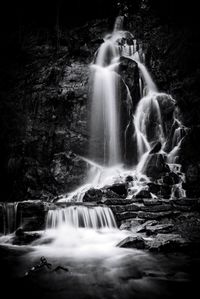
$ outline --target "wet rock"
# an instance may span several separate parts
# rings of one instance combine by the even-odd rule
[[[88,165],[87,163],[73,152],[71,151],[67,151],[69,152],[64,152],[54,155],[54,159],[52,160],[51,167],[51,171],[52,175],[57,183],[58,183],[60,190],[62,186],[66,186],[61,190],[64,192],[70,191],[74,189],[75,187],[83,182],[85,178]]]
[[[133,211],[139,211],[140,209],[140,205],[139,205],[132,203],[133,204],[121,205],[117,205],[113,206],[111,205],[109,206],[115,214],[116,213],[126,212]]]
[[[101,201],[103,194],[103,193],[100,189],[96,189],[92,188],[93,189],[89,189],[85,194],[83,198],[83,202],[97,202]]]
[[[171,233],[173,230],[173,226],[174,228],[173,224],[158,224],[153,226],[148,225],[146,226],[145,231],[147,235],[152,235],[160,233]]]
[[[162,145],[160,141],[158,142],[156,142],[154,146],[152,148],[150,152],[150,154],[154,154],[159,152],[161,149]]]
[[[124,81],[127,85],[129,88],[132,98],[133,100],[134,98],[134,106],[136,105],[140,98],[139,76],[139,72],[138,67],[136,62],[126,57],[120,57],[120,62],[119,73]]]
[[[119,195],[123,197],[127,196],[127,187],[125,183],[121,183],[119,184],[113,184],[112,186],[108,187],[108,190],[110,190]]]
[[[162,93],[157,96],[157,100],[159,104],[161,110],[162,116],[166,118],[167,115],[169,118],[169,114],[172,118],[175,107],[175,100],[168,94]]]
[[[158,221],[154,220],[149,220],[147,221],[146,221],[141,225],[138,227],[136,231],[138,232],[136,233],[142,233],[146,232],[146,227],[148,226],[152,226],[157,225]]]
[[[138,212],[131,211],[133,212],[126,212],[120,213],[116,213],[115,216],[118,222],[119,221],[124,220],[132,218],[136,218],[138,216]]]
[[[162,175],[168,172],[170,172],[169,166],[166,163],[163,155],[161,154],[150,154],[148,158],[145,165],[145,173],[146,175],[154,180],[162,177]]]
[[[163,185],[165,184],[161,185],[160,194],[161,197],[164,198],[169,199],[171,196],[171,186],[169,185],[165,185],[167,184]]]
[[[126,248],[132,248],[141,249],[145,249],[145,241],[142,237],[138,236],[131,236],[129,237],[128,237],[123,240],[119,243],[118,242],[117,247]]]
[[[150,182],[152,183],[147,183],[147,184],[149,188],[149,192],[150,192],[156,195],[160,192],[161,185],[154,183]]]
[[[14,237],[12,239],[12,244],[15,245],[26,245],[30,244],[34,241],[40,238],[41,236],[41,234],[40,233],[36,233],[28,232],[30,233],[25,232],[22,228],[18,228],[15,233]]]
[[[133,199],[129,199],[115,198],[105,198],[103,197],[101,201],[101,203],[111,206],[109,205],[124,205],[131,204],[135,202]]]
[[[170,211],[172,209],[171,204],[159,204],[161,205],[156,205],[142,206],[141,209],[142,211],[149,212],[157,212]]]
[[[32,231],[43,230],[45,227],[45,218],[46,214],[45,203],[41,201],[37,200],[38,201],[29,201],[19,202],[17,206],[17,220],[20,225],[24,231]]]
[[[116,193],[111,190],[107,189],[103,190],[105,189],[102,189],[103,193],[103,195],[106,199],[111,198],[115,199],[116,198],[120,198],[120,195]]]
[[[178,205],[174,204],[173,206],[176,210],[184,212],[190,212],[196,210],[195,206],[188,206]]]
[[[143,199],[143,202],[145,206],[149,206],[160,205],[164,202],[163,201],[159,199]]]
[[[152,220],[164,218],[173,217],[178,214],[174,214],[173,211],[169,210],[171,211],[155,212],[139,211],[138,213],[138,217],[141,218]]]
[[[178,199],[172,199],[171,201],[173,204],[187,206],[196,206],[198,202],[198,199],[194,198],[180,198]]]
[[[151,251],[161,252],[178,251],[187,249],[189,245],[189,243],[183,238],[178,234],[159,234],[148,243],[148,249]]]
[[[138,198],[142,198],[140,199],[147,198],[151,198],[152,197],[149,191],[145,189],[140,190],[138,193],[137,193],[135,197]]]
[[[120,226],[120,230],[130,230],[134,229],[139,226],[145,221],[144,219],[136,218],[134,219],[128,219],[124,221],[122,221]]]
[[[176,173],[172,172],[168,173],[162,178],[163,183],[167,185],[171,185],[178,184],[180,182],[180,178]]]
[[[131,182],[135,179],[131,176],[127,176],[125,180],[127,183]]]
[[[109,207],[113,212],[114,214],[119,213],[127,212],[126,211],[126,207],[124,204],[123,206],[119,205],[114,206],[110,205]]]

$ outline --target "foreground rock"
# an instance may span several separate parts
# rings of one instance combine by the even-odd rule
[[[18,229],[17,229],[14,235],[14,236],[11,241],[13,245],[26,245],[30,244],[34,241],[40,238],[41,236],[41,234],[37,232],[26,232],[22,229],[20,228]]]
[[[130,236],[126,238],[119,243],[118,242],[117,247],[125,248],[129,248],[144,249],[146,248],[146,243],[144,238],[139,236]]]
[[[187,241],[178,234],[158,234],[155,238],[151,238],[151,239],[140,236],[130,236],[121,241],[117,246],[117,247],[126,248],[145,249],[150,251],[159,252],[183,251],[187,250],[191,247],[191,243]]]

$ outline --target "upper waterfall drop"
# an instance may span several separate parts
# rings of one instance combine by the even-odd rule
[[[120,161],[120,151],[118,105],[118,76],[116,72],[117,65],[114,59],[118,57],[117,50],[112,40],[106,40],[99,48],[95,62],[91,68],[92,81],[91,108],[91,121],[90,155],[92,160],[96,161],[100,160],[101,164],[108,166],[112,166],[118,164]]]
[[[171,96],[159,91],[152,77],[145,64],[146,57],[141,41],[138,42],[130,32],[123,30],[123,17],[119,16],[116,20],[112,33],[105,36],[104,41],[96,52],[93,62],[90,66],[91,72],[90,85],[90,129],[89,154],[87,159],[84,158],[88,165],[88,173],[86,183],[59,201],[84,201],[84,196],[87,191],[92,188],[99,189],[105,188],[115,183],[124,183],[127,175],[134,177],[132,185],[133,185],[131,196],[134,196],[151,181],[146,172],[149,162],[155,163],[162,160],[165,165],[167,163],[172,164],[178,161],[179,148],[181,143],[176,137],[181,130],[177,129],[182,125],[177,125],[176,130],[172,131],[165,116],[169,101],[173,111],[175,102]],[[132,78],[134,85],[134,89],[129,77],[124,74],[124,69],[128,69],[130,65],[135,74]],[[174,142],[170,143],[168,139],[172,137],[174,133]],[[173,122],[174,116],[172,111],[170,122]],[[169,170],[169,165],[165,168]]]

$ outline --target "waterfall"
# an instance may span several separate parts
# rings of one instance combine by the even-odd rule
[[[143,178],[146,184],[149,180],[144,176],[150,155],[154,155],[153,148],[156,144],[160,144],[160,148],[156,153],[163,155],[163,159],[172,164],[177,162],[181,143],[184,136],[181,124],[178,124],[175,129],[172,142],[170,143],[167,137],[169,125],[165,123],[165,111],[166,103],[171,102],[172,108],[175,102],[170,95],[164,93],[160,93],[150,73],[145,65],[145,54],[142,48],[142,44],[136,40],[134,36],[128,31],[123,31],[123,24],[124,18],[120,15],[116,20],[113,32],[105,37],[103,42],[96,53],[94,61],[91,66],[90,107],[90,128],[89,159],[86,161],[89,167],[87,181],[83,185],[58,201],[83,201],[84,195],[90,188],[100,189],[115,183],[124,183],[125,175],[127,174],[126,167],[129,161],[131,161],[131,169],[129,174],[136,178],[133,185],[133,195],[137,194],[137,191],[144,187]],[[138,81],[136,85],[140,99],[135,109],[133,104],[135,100],[132,96],[132,89],[129,90],[129,82],[123,79],[123,75],[121,75],[120,60],[121,55],[137,64],[139,71]],[[122,83],[126,92],[123,99],[120,90]],[[125,122],[121,113],[128,110]],[[168,146],[165,153],[166,142]]]
[[[116,32],[123,29],[124,17],[125,16],[118,16],[115,21],[114,28],[114,30],[112,31]]]
[[[137,142],[138,156],[139,160],[145,152],[146,152],[151,149],[150,142],[155,141],[161,141],[163,136],[162,123],[162,121],[160,109],[156,96],[156,94],[149,92],[147,96],[143,97],[140,101],[137,107],[134,119],[136,140]]]
[[[156,85],[153,81],[150,74],[147,69],[145,65],[140,62],[136,60],[139,68],[141,72],[143,78],[147,85],[148,91],[154,92],[158,92],[157,86]]]
[[[47,216],[46,227],[47,229],[52,228],[56,228],[60,226],[64,226],[78,228],[90,228],[94,229],[109,228],[115,228],[117,227],[114,216],[112,212],[109,207],[95,206],[90,207],[84,206],[70,206],[63,208],[59,208],[55,210],[49,210]]]
[[[113,59],[117,57],[117,52],[115,46],[108,40],[103,43],[98,52],[95,63],[92,66],[93,84],[92,89],[91,112],[91,127],[90,150],[91,159],[96,160],[100,159],[103,160],[103,164],[111,166],[119,163],[120,159],[119,123],[117,102],[118,88],[118,77],[114,70],[117,66],[117,64],[113,63]]]
[[[16,202],[12,203],[4,203],[3,209],[4,223],[4,234],[10,234],[14,232],[17,228],[17,213],[18,203]]]

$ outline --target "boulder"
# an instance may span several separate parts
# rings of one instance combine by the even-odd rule
[[[127,237],[119,243],[118,242],[117,247],[126,248],[132,248],[141,249],[145,249],[145,240],[140,236],[130,236],[128,237]]]
[[[30,232],[23,232],[25,231],[21,228],[18,228],[15,233],[14,237],[12,239],[12,244],[15,245],[26,245],[30,244],[34,241],[40,238],[41,236],[41,234],[40,233]]]
[[[178,184],[180,182],[180,178],[177,174],[173,172],[168,172],[170,173],[166,173],[164,177],[162,179],[163,183],[167,185],[171,185]]]
[[[161,184],[160,195],[161,197],[167,199],[169,199],[171,197],[171,193],[172,189],[170,185],[164,184],[162,186]]]
[[[120,198],[120,195],[111,190],[107,189],[103,190],[105,189],[102,189],[103,193],[103,195],[106,199],[111,198]]]
[[[161,149],[162,145],[160,141],[159,141],[155,143],[152,148],[150,152],[150,154],[154,154],[159,152]]]
[[[96,189],[92,188],[88,190],[85,194],[83,198],[83,202],[97,202],[101,201],[103,194],[102,190],[98,189]]]
[[[136,231],[138,232],[136,233],[142,233],[146,232],[146,227],[149,226],[149,227],[152,226],[157,225],[158,221],[154,220],[149,220],[147,221],[146,221],[138,227]]]
[[[33,201],[27,201],[19,202],[17,206],[17,220],[20,225],[20,227],[22,227],[24,231],[30,231],[43,230],[45,227],[45,220],[46,214],[45,203],[39,200],[35,201],[31,200]]]
[[[124,183],[115,183],[117,184],[113,184],[113,185],[108,187],[108,190],[110,190],[119,195],[123,197],[127,196],[127,185]]]
[[[139,226],[146,220],[138,218],[133,219],[135,218],[131,219],[128,219],[124,221],[122,221],[120,227],[119,226],[120,230],[133,230],[137,228]]]
[[[150,251],[161,252],[181,251],[187,249],[189,244],[188,241],[187,241],[178,234],[158,234],[157,236],[150,241],[149,241],[147,246]]]
[[[151,195],[149,191],[150,190],[142,189],[134,196],[137,198],[141,198],[141,199],[145,198],[149,198],[149,199],[153,197]]]
[[[144,170],[145,174],[153,180],[155,180],[161,178],[165,173],[170,172],[169,166],[166,163],[163,155],[161,154],[155,153],[157,154],[150,154],[144,166]]]

